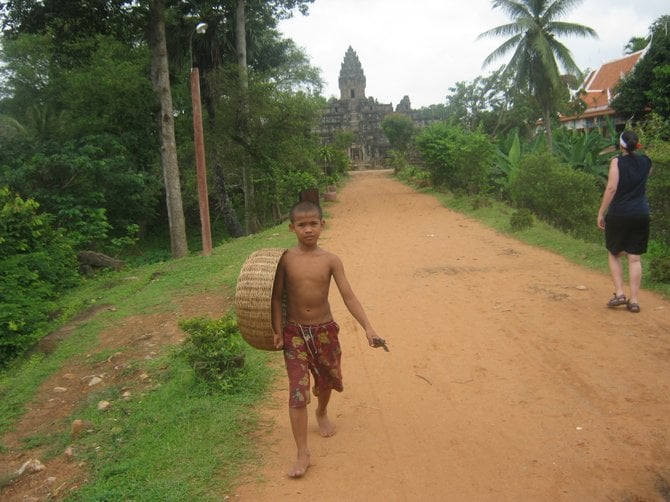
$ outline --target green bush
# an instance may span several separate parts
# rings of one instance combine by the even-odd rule
[[[391,113],[385,117],[381,124],[381,128],[388,139],[392,149],[403,154],[409,150],[415,131],[415,125],[413,120],[409,117],[401,113]]]
[[[303,171],[288,171],[279,178],[278,191],[278,196],[283,205],[287,205],[286,209],[290,208],[294,203],[298,201],[299,194],[302,190],[318,188],[320,184],[316,177],[310,173]]]
[[[53,306],[52,302],[59,293],[78,282],[76,254],[62,232],[52,229],[48,215],[38,213],[38,204],[30,199],[26,201],[10,193],[7,188],[0,188],[0,366],[27,350],[44,335]]]
[[[510,182],[510,193],[512,200],[517,207],[529,209],[536,215],[559,229],[581,238],[594,239],[599,235],[596,225],[596,217],[601,195],[596,178],[590,174],[574,170],[570,167],[562,164],[553,156],[545,151],[523,157],[518,168],[513,172]]]
[[[430,173],[426,170],[410,164],[400,169],[397,173],[398,178],[419,188],[430,187]]]
[[[29,196],[39,202],[41,209],[54,216],[54,224],[67,231],[68,238],[76,249],[108,250],[112,239],[130,237],[125,233],[129,225],[153,221],[160,191],[160,183],[155,176],[145,172],[139,163],[115,136],[102,134],[64,142],[55,141],[42,144],[39,151],[22,162],[0,165],[0,185],[6,185],[13,191],[25,197]]]
[[[664,141],[657,141],[649,147],[647,153],[652,160],[652,174],[649,179],[647,187],[647,192],[652,216],[650,232],[650,239],[657,240],[670,247],[670,142]]]
[[[483,133],[467,131],[460,127],[439,123],[430,126],[423,130],[416,140],[418,150],[431,176],[431,182],[436,187],[445,187],[453,191],[460,190],[468,194],[478,194],[487,190],[489,173],[493,164],[495,153],[495,147],[489,138]]]
[[[527,229],[532,227],[534,223],[534,219],[532,213],[529,209],[523,208],[516,211],[511,215],[510,220],[510,225],[513,231],[519,231]]]
[[[612,145],[612,140],[604,135],[598,130],[591,130],[576,131],[563,128],[559,128],[554,131],[553,142],[553,152],[560,158],[562,162],[570,166],[574,169],[586,172],[595,175],[604,187],[606,183],[610,160],[613,154],[608,148]]]
[[[195,318],[182,321],[178,324],[188,335],[180,349],[178,355],[184,358],[193,369],[195,374],[200,380],[213,389],[224,392],[234,392],[238,390],[245,374],[245,354],[246,346],[239,332],[235,318],[230,312],[218,320],[211,320],[203,318]]]
[[[493,206],[493,202],[492,198],[486,195],[480,194],[472,197],[471,200],[472,208],[475,210],[483,208],[491,207]]]
[[[389,155],[388,164],[393,167],[395,173],[397,176],[400,172],[409,168],[409,163],[406,155],[400,152],[394,150],[390,150]]]
[[[670,255],[663,256],[653,257],[650,261],[650,277],[652,281],[660,283],[670,283]]]

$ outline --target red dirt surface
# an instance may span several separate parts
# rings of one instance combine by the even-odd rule
[[[274,394],[262,409],[271,426],[257,441],[265,460],[228,499],[247,501],[316,500],[323,501],[669,501],[670,493],[670,302],[646,290],[640,294],[641,314],[604,307],[613,290],[608,276],[573,265],[557,255],[525,245],[445,208],[429,196],[417,193],[393,179],[388,171],[353,173],[351,182],[327,208],[329,214],[321,245],[342,257],[347,274],[379,335],[387,340],[391,352],[369,349],[363,332],[344,307],[334,287],[331,297],[334,314],[342,328],[344,392],[333,396],[329,412],[338,430],[333,438],[320,438],[313,415],[315,404],[310,405],[310,445],[313,464],[303,479],[288,479],[285,474],[295,455],[288,417],[285,379],[278,379]],[[177,327],[178,318],[200,315],[220,316],[231,298],[210,294],[174,300],[172,312],[132,318],[102,333],[97,351],[113,351],[109,359],[98,363],[87,357],[72,362],[46,382],[16,429],[0,440],[10,450],[0,454],[0,474],[18,469],[28,458],[40,458],[41,449],[23,451],[19,447],[23,438],[53,430],[69,430],[72,424],[64,419],[89,395],[89,377],[100,374],[108,384],[124,377],[127,390],[137,394],[152,383],[127,370],[134,360],[152,356],[161,345],[178,343],[183,335]],[[21,478],[0,492],[1,501],[58,500],[85,481],[86,467],[64,454],[45,462],[47,470]],[[54,394],[55,387],[68,389]]]

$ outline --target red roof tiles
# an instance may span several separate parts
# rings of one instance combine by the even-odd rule
[[[582,88],[584,93],[580,96],[588,108],[578,117],[589,117],[611,115],[615,111],[608,107],[614,96],[614,89],[620,80],[633,69],[636,64],[644,55],[647,49],[642,50],[604,64],[597,70],[590,72],[584,82]],[[577,117],[561,117],[562,122],[568,121]]]

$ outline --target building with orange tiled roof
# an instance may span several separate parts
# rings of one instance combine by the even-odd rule
[[[606,117],[611,118],[616,126],[621,129],[629,117],[618,116],[615,111],[610,105],[615,96],[614,90],[619,81],[633,69],[637,63],[646,53],[649,46],[644,49],[604,64],[597,70],[590,72],[583,84],[580,98],[586,104],[586,109],[578,115],[570,116],[561,116],[559,120],[564,127],[577,130],[586,129],[588,130],[606,125]]]

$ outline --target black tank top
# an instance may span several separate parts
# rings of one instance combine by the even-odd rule
[[[651,167],[651,160],[645,155],[633,155],[618,155],[618,161],[619,179],[616,192],[608,210],[608,214],[617,215],[642,215],[649,214],[649,206],[646,194],[646,183]]]

